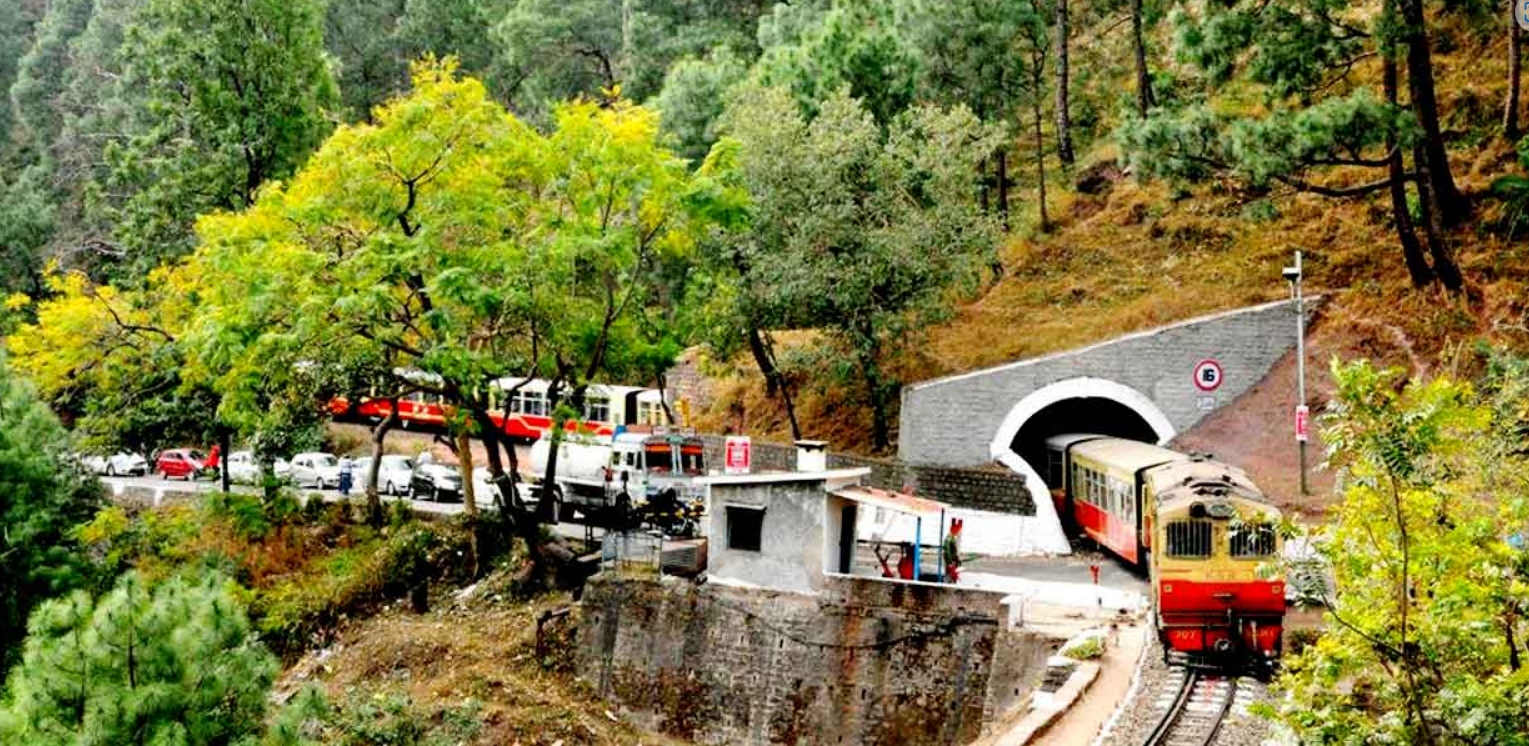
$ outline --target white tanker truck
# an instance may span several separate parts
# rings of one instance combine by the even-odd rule
[[[704,444],[698,437],[644,432],[620,432],[613,436],[565,435],[560,444],[553,495],[558,521],[572,520],[574,511],[582,512],[590,522],[608,526],[618,526],[638,515],[652,515],[654,507],[661,507],[663,514],[668,516],[671,507],[685,507],[704,498],[702,488],[694,480],[705,474]],[[544,481],[551,445],[550,433],[534,443],[531,450],[531,470],[538,482]]]

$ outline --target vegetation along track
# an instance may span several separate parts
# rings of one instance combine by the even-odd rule
[[[1207,746],[1215,742],[1223,721],[1231,710],[1237,691],[1237,680],[1232,677],[1208,676],[1192,670],[1179,668],[1170,672],[1169,686],[1157,702],[1158,706],[1166,708],[1161,718],[1143,741],[1144,746]],[[1167,699],[1168,690],[1173,690],[1172,699]],[[1173,689],[1173,682],[1177,682],[1177,689]]]

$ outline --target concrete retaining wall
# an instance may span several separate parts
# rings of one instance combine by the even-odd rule
[[[967,743],[980,736],[987,723],[1023,700],[1038,684],[1054,642],[1027,632],[1009,631],[989,607],[992,599],[976,600],[971,591],[844,579],[837,594],[818,596],[685,583],[619,580],[596,577],[586,587],[581,604],[577,652],[579,673],[601,694],[648,727],[702,744],[866,744],[912,746]]]

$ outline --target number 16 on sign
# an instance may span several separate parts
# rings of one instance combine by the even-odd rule
[[[1295,411],[1295,430],[1296,440],[1303,443],[1309,441],[1309,407],[1305,405],[1298,405]]]

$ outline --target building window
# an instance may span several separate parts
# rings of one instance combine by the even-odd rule
[[[762,540],[762,523],[765,511],[759,508],[728,506],[726,510],[727,520],[727,534],[728,548],[733,550],[761,552]]]
[[[1167,556],[1179,558],[1199,558],[1210,557],[1212,553],[1211,549],[1212,525],[1207,521],[1192,520],[1170,522],[1165,526],[1167,543],[1166,550]]]

